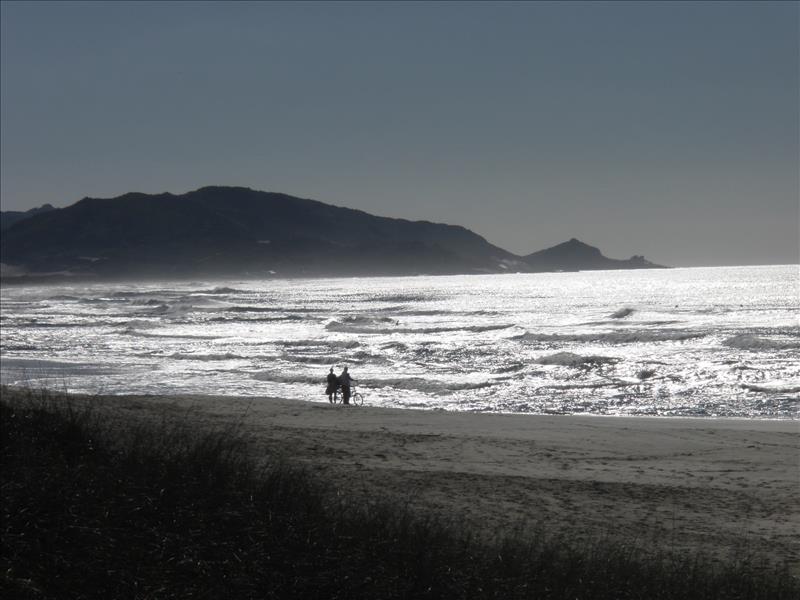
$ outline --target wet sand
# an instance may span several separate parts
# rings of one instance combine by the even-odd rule
[[[507,415],[348,407],[271,398],[126,396],[104,398],[102,404],[119,410],[124,418],[172,414],[208,426],[241,425],[257,456],[281,455],[301,463],[335,485],[339,493],[357,502],[379,496],[487,533],[509,532],[523,525],[544,526],[551,534],[579,538],[611,537],[646,548],[697,549],[725,559],[745,554],[787,563],[800,575],[800,423],[791,421]]]

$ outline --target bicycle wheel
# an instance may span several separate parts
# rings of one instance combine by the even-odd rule
[[[341,404],[342,402],[342,395],[341,390],[337,389],[334,393],[333,399],[333,403],[334,405]]]
[[[364,399],[362,394],[361,394],[357,392],[351,396],[351,403],[357,406],[363,406]]]

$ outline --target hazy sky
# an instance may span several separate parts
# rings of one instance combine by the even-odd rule
[[[1,209],[18,210],[49,203],[64,207],[85,196],[110,197],[130,191],[179,193],[210,184],[239,185],[309,197],[382,215],[462,224],[512,252],[527,253],[577,236],[618,259],[636,253],[670,265],[798,263],[799,193],[798,137],[799,17],[797,3],[294,3],[1,3]]]

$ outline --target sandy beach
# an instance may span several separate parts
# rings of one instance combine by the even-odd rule
[[[651,548],[655,545],[669,550],[698,549],[721,558],[749,555],[789,563],[794,573],[800,573],[800,441],[798,422],[788,421],[505,415],[347,407],[272,398],[123,396],[106,398],[103,404],[119,409],[124,417],[171,414],[212,427],[239,424],[252,442],[253,451],[266,457],[277,454],[297,461],[335,485],[339,493],[357,502],[380,496],[491,534],[511,531],[523,525],[540,525],[553,534],[574,537],[608,537]]]

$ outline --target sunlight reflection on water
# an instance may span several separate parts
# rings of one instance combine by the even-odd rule
[[[47,384],[92,393],[193,393],[276,396],[322,401],[324,375],[330,366],[349,366],[372,405],[509,412],[797,418],[800,399],[800,338],[797,266],[779,266],[474,276],[112,284],[6,287],[2,291],[1,373],[3,383]]]

